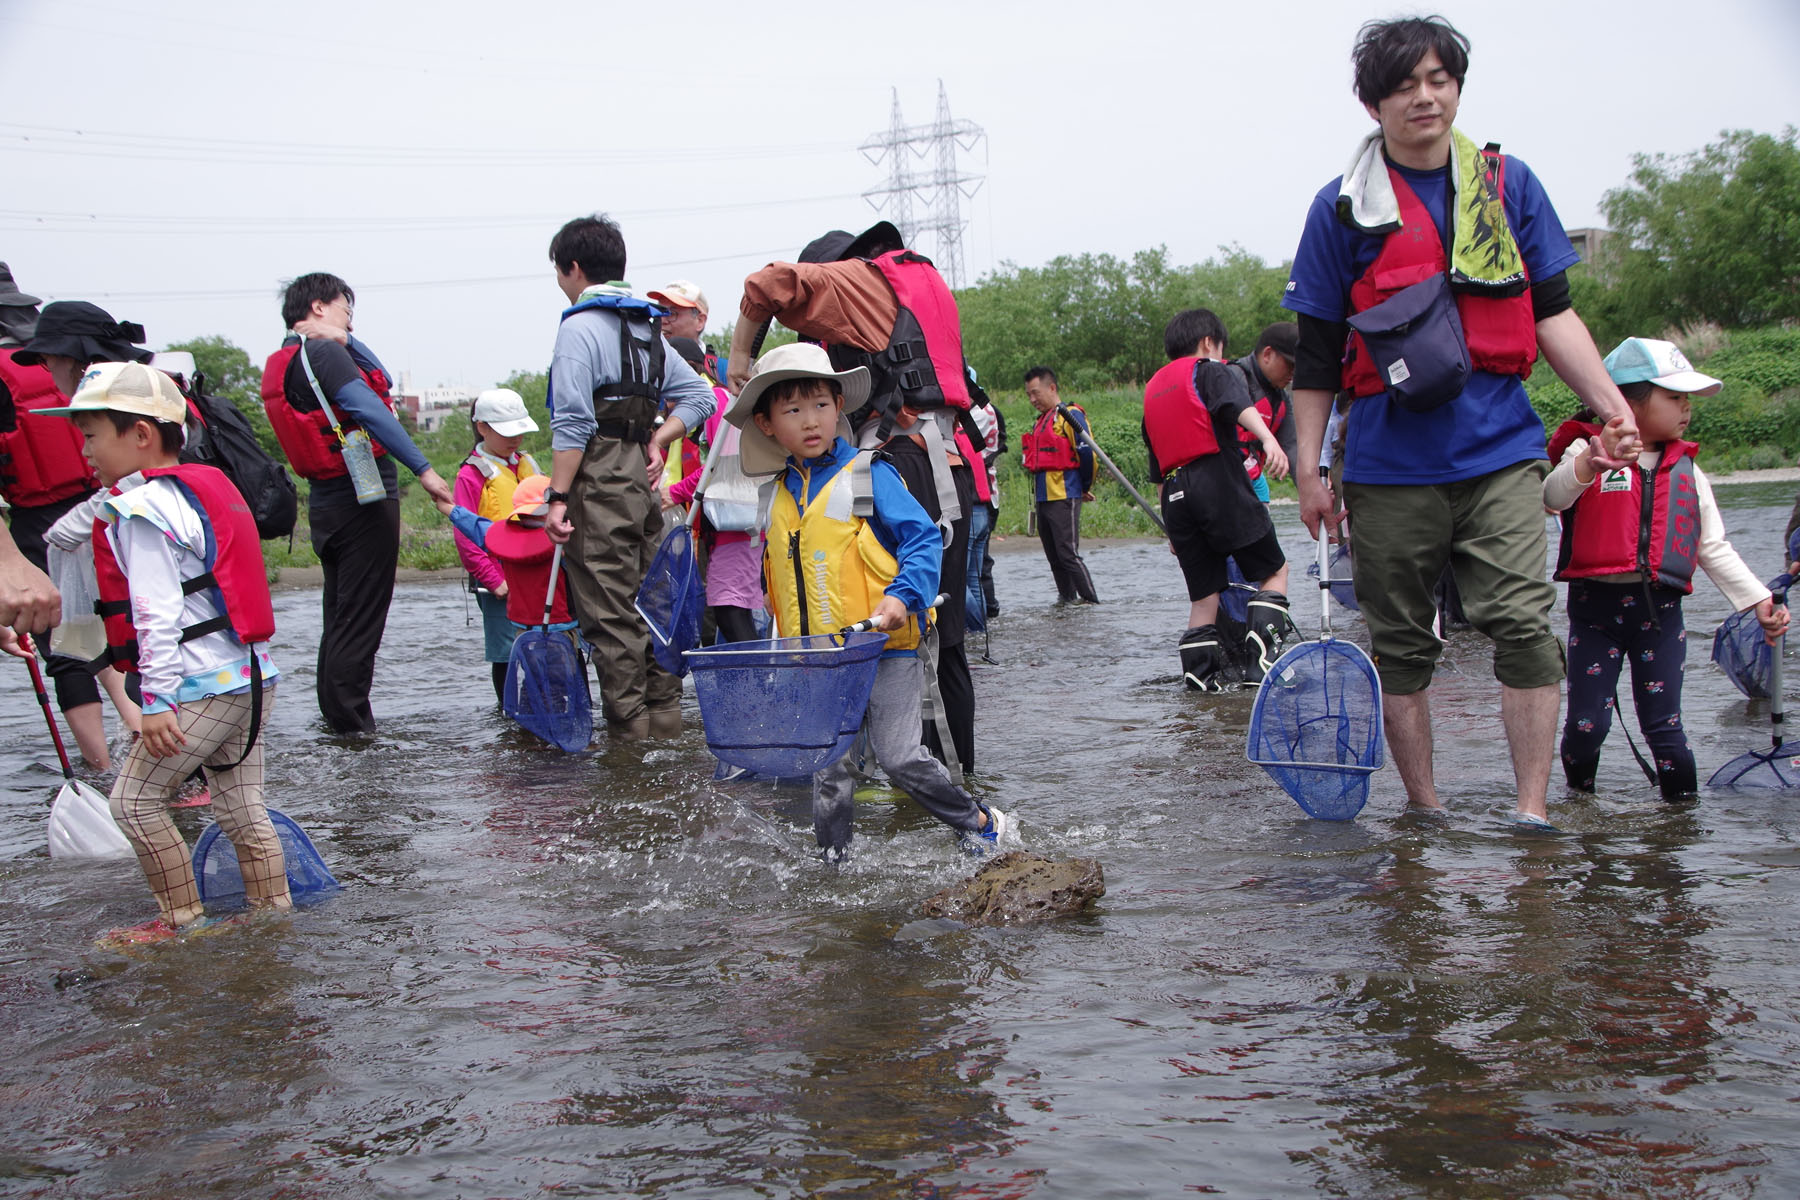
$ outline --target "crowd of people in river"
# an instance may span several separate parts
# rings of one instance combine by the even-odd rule
[[[1295,320],[1271,325],[1233,362],[1226,328],[1205,308],[1170,314],[1165,365],[1145,385],[1143,431],[1163,520],[1191,605],[1176,647],[1186,685],[1205,693],[1257,682],[1297,634],[1287,609],[1288,564],[1267,511],[1268,477],[1294,476],[1308,532],[1346,537],[1385,705],[1385,736],[1412,808],[1437,810],[1429,688],[1440,653],[1439,590],[1452,577],[1468,623],[1491,640],[1520,827],[1544,830],[1564,675],[1570,679],[1560,755],[1569,786],[1590,791],[1624,662],[1665,798],[1692,797],[1697,773],[1680,721],[1681,603],[1698,566],[1776,639],[1788,617],[1730,548],[1686,431],[1690,397],[1719,389],[1667,342],[1633,337],[1603,359],[1572,304],[1565,272],[1578,260],[1542,185],[1525,163],[1455,126],[1470,44],[1441,17],[1368,23],[1353,50],[1356,95],[1376,125],[1308,209],[1283,303]],[[283,343],[264,366],[261,397],[289,466],[307,481],[311,540],[324,572],[316,703],[333,731],[374,735],[371,688],[401,543],[397,468],[404,466],[455,525],[462,559],[477,586],[497,692],[515,633],[546,621],[591,653],[607,738],[669,739],[682,731],[681,681],[658,663],[634,599],[673,510],[703,505],[709,625],[724,640],[828,631],[863,620],[890,635],[866,718],[874,754],[892,781],[979,851],[1007,837],[1012,822],[968,790],[977,730],[965,635],[998,612],[988,553],[1005,432],[964,356],[954,297],[937,271],[890,223],[826,234],[744,279],[735,333],[723,359],[699,345],[710,314],[701,288],[678,280],[640,297],[626,282],[627,245],[617,224],[597,215],[568,221],[550,240],[549,264],[564,299],[547,381],[548,462],[519,451],[539,422],[515,392],[485,391],[470,411],[475,443],[453,484],[438,476],[395,414],[387,370],[354,332],[354,290],[325,272],[296,277],[282,294]],[[274,626],[256,529],[229,477],[181,455],[193,408],[179,377],[150,367],[142,330],[84,302],[38,304],[6,278],[0,294],[9,536],[0,540],[0,626],[42,634],[63,615],[46,551],[91,549],[108,647],[101,660],[51,655],[59,701],[88,763],[109,766],[98,699],[103,683],[135,730],[110,799],[159,902],[158,936],[205,920],[168,802],[202,768],[255,906],[287,905],[280,850],[263,806],[260,725],[279,675],[265,648]],[[1102,602],[1079,547],[1081,501],[1092,496],[1095,450],[1084,412],[1061,398],[1054,368],[1034,366],[1021,381],[1037,417],[1019,441],[1058,604]],[[814,779],[814,833],[828,858],[850,845],[853,778],[835,766]],[[1547,438],[1522,383],[1541,356],[1582,400],[1583,413]],[[1557,578],[1570,582],[1568,651],[1550,627],[1556,591],[1546,573],[1545,508],[1564,514]],[[1249,586],[1246,620],[1227,626],[1219,610],[1234,565]],[[805,339],[758,356],[771,320]],[[719,449],[703,489],[700,453]]]

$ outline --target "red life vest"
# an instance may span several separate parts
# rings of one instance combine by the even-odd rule
[[[17,364],[11,350],[0,351],[0,382],[13,399],[12,428],[0,433],[0,493],[15,507],[39,507],[91,493],[102,486],[82,452],[83,437],[73,421],[62,417],[35,416],[37,410],[66,406],[67,400],[57,389],[48,370],[41,365]]]
[[[1159,469],[1166,475],[1196,459],[1220,452],[1211,414],[1195,387],[1195,372],[1200,359],[1188,356],[1173,360],[1155,373],[1146,386],[1144,408],[1144,427]]]
[[[520,626],[536,626],[544,623],[544,599],[549,587],[549,571],[555,548],[542,527],[529,527],[510,521],[497,521],[488,527],[485,538],[485,549],[500,561],[507,585],[507,618]],[[559,578],[551,610],[550,624],[571,622],[566,572]]]
[[[1379,254],[1350,289],[1350,311],[1354,314],[1370,309],[1401,290],[1449,269],[1441,234],[1422,201],[1398,171],[1387,168],[1400,206],[1401,227],[1386,235]],[[1461,291],[1454,293],[1473,369],[1527,379],[1537,356],[1536,322],[1528,286],[1516,295],[1501,297]],[[1350,331],[1342,373],[1342,387],[1358,398],[1387,390],[1358,333]],[[1504,198],[1504,158],[1496,152],[1487,155],[1498,188]]]
[[[1263,418],[1271,433],[1277,433],[1287,418],[1289,406],[1280,388],[1272,393],[1263,390],[1261,376],[1252,366],[1255,356],[1232,363],[1242,374],[1257,411]],[[1254,482],[1263,474],[1260,440],[1253,432],[1240,426],[1237,431],[1240,451],[1243,455],[1248,478]]]
[[[1030,431],[1021,437],[1024,465],[1028,471],[1037,472],[1056,470],[1077,470],[1080,465],[1078,452],[1071,437],[1056,433],[1055,425],[1058,414],[1054,409],[1039,416]],[[1082,412],[1077,405],[1068,405],[1072,409]]]
[[[298,341],[284,345],[268,358],[262,378],[260,391],[274,434],[296,473],[313,480],[346,476],[341,444],[321,406],[309,387],[302,392],[302,403],[297,406],[289,395],[286,383],[287,373],[302,345]],[[357,356],[356,361],[363,379],[392,413],[394,409],[390,382],[382,368]],[[360,427],[351,415],[333,403],[333,408],[345,433]],[[387,454],[379,442],[370,441],[377,458]]]
[[[1656,584],[1690,592],[1698,558],[1701,516],[1694,460],[1697,444],[1674,439],[1665,444],[1648,493],[1643,485],[1648,472],[1632,465],[1617,471],[1604,471],[1561,516],[1563,529],[1555,578],[1565,580],[1637,572]],[[1552,461],[1557,461],[1576,437],[1598,437],[1598,425],[1568,420],[1549,442]]]
[[[188,500],[198,509],[208,532],[204,574],[182,583],[183,596],[206,591],[220,615],[181,630],[181,643],[228,629],[245,645],[269,641],[276,629],[260,538],[248,505],[227,476],[216,468],[195,463],[144,471],[145,478],[172,477]],[[107,521],[96,519],[93,542],[99,598],[96,609],[103,619],[111,663],[129,672],[137,671],[137,633],[131,618],[128,583],[117,562],[107,534]]]
[[[887,280],[897,300],[898,310],[888,346],[876,354],[838,343],[827,346],[834,367],[841,371],[864,365],[871,372],[871,397],[879,411],[889,411],[903,405],[919,413],[947,407],[966,411],[970,407],[958,311],[953,295],[929,259],[903,248],[867,261]]]
[[[971,465],[976,498],[982,504],[992,503],[992,494],[991,483],[981,455],[975,447],[966,430],[959,424],[955,433],[955,443],[962,458]]]

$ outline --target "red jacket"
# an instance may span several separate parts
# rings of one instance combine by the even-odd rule
[[[1405,288],[1448,270],[1442,236],[1422,201],[1398,172],[1387,168],[1400,206],[1401,227],[1386,236],[1379,254],[1350,289],[1350,311],[1354,314],[1368,310]],[[1528,377],[1537,356],[1536,322],[1528,286],[1516,295],[1499,297],[1457,290],[1455,298],[1473,368],[1495,374]],[[1342,372],[1342,386],[1358,398],[1387,390],[1358,333],[1351,331]],[[1496,183],[1504,197],[1504,158],[1496,152],[1488,156]]]
[[[60,417],[35,416],[38,410],[65,406],[67,401],[54,384],[48,370],[42,366],[16,363],[13,350],[0,351],[0,382],[13,399],[12,427],[0,433],[0,493],[15,507],[38,507],[94,492],[102,485],[82,453],[83,437],[73,421]]]
[[[1155,373],[1145,389],[1144,428],[1158,467],[1166,475],[1196,459],[1220,452],[1211,414],[1195,385],[1195,373],[1199,358],[1188,356],[1173,360]]]
[[[550,585],[549,569],[554,557],[554,547],[543,527],[528,527],[513,521],[495,521],[488,527],[485,537],[485,549],[500,561],[507,585],[507,618],[520,626],[535,626],[544,624],[544,600]],[[558,581],[550,616],[551,625],[571,622],[567,576],[564,572]]]
[[[229,478],[216,468],[197,463],[144,471],[146,478],[172,476],[198,510],[207,528],[206,573],[184,584],[184,594],[208,590],[221,615],[182,630],[181,642],[229,628],[244,645],[268,641],[276,630],[260,538],[248,506]],[[137,632],[132,621],[128,582],[120,569],[106,533],[107,521],[96,519],[93,542],[99,598],[96,608],[103,619],[111,662],[125,671],[137,671]]]
[[[260,389],[273,432],[296,473],[308,479],[326,479],[347,475],[341,444],[317,399],[309,394],[310,404],[296,407],[289,398],[286,385],[287,373],[302,344],[297,341],[280,347],[266,362]],[[358,361],[364,380],[391,412],[394,407],[386,374],[378,366]],[[345,432],[359,427],[352,417],[335,404],[331,406]],[[385,456],[386,450],[377,442],[370,441],[376,457]]]
[[[1676,440],[1665,444],[1648,493],[1643,490],[1647,472],[1634,466],[1603,472],[1561,516],[1563,529],[1555,578],[1565,580],[1638,572],[1656,584],[1691,592],[1700,536],[1700,508],[1694,461],[1696,443]],[[1548,446],[1552,461],[1557,461],[1576,437],[1598,437],[1598,425],[1570,420],[1560,427]]]

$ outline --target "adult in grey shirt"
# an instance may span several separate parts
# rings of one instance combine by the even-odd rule
[[[634,606],[637,592],[664,528],[660,503],[651,482],[661,474],[665,451],[690,428],[699,428],[717,405],[712,388],[666,345],[652,316],[660,311],[633,296],[622,279],[627,261],[623,238],[614,222],[598,216],[571,220],[556,235],[549,248],[558,283],[570,303],[559,328],[549,377],[553,466],[547,529],[554,542],[568,542],[569,583],[583,635],[594,650],[608,732],[618,738],[673,737],[681,731],[680,680],[662,669],[651,654],[649,634]]]

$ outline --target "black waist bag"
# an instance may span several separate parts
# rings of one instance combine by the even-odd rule
[[[1467,383],[1472,369],[1463,326],[1445,274],[1441,273],[1403,289],[1378,305],[1349,317],[1348,324],[1361,336],[1375,370],[1395,403],[1409,412],[1429,412],[1460,395]]]

